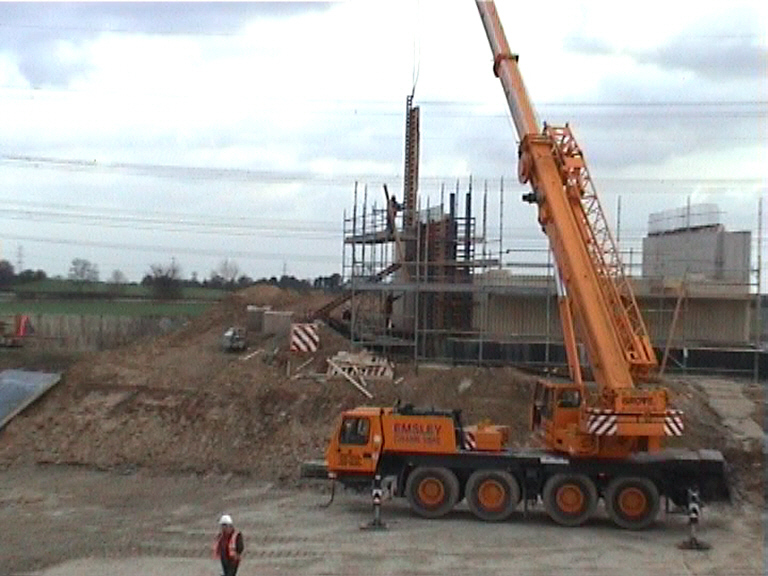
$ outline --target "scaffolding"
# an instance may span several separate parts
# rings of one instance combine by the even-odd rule
[[[407,98],[405,152],[402,203],[384,186],[355,183],[353,207],[344,212],[342,266],[344,292],[315,315],[327,319],[348,334],[352,344],[413,361],[488,364],[515,364],[545,368],[552,373],[567,372],[552,264],[545,236],[541,238],[541,248],[529,249],[519,246],[506,249],[503,237],[504,179],[498,181],[498,231],[488,231],[488,185],[485,181],[478,218],[473,212],[473,178],[456,181],[452,192],[446,194],[445,183],[439,185],[439,202],[433,205],[418,198],[418,164],[419,112]],[[636,248],[623,254],[625,272],[633,284],[659,354],[665,347],[673,370],[690,371],[694,364],[676,357],[700,350],[705,357],[712,346],[733,351],[751,350],[754,357],[748,368],[758,380],[762,360],[760,285],[740,288],[688,281],[687,298],[681,299],[676,291],[656,289],[665,279],[637,274],[642,267]],[[753,314],[748,310],[754,291],[758,294]],[[719,324],[717,331],[706,330],[716,316]],[[713,342],[702,342],[703,333],[712,334]],[[519,254],[520,261],[510,261],[509,253]],[[758,231],[758,245],[762,245],[762,231]],[[759,253],[756,279],[760,277]]]
[[[474,282],[475,274],[500,265],[498,258],[489,258],[484,236],[478,235],[476,218],[472,214],[471,179],[466,192],[463,215],[459,215],[458,197],[461,183],[456,183],[456,192],[450,194],[447,204],[419,206],[411,213],[406,209],[394,211],[393,206],[401,206],[392,198],[385,200],[385,208],[376,201],[369,203],[369,187],[356,188],[354,205],[349,216],[345,213],[343,229],[344,241],[343,278],[350,291],[349,302],[342,314],[349,323],[349,332],[353,342],[401,356],[408,355],[415,359],[439,357],[445,349],[447,338],[475,335],[472,324],[476,293],[484,288]],[[484,257],[477,258],[478,248],[482,243]]]

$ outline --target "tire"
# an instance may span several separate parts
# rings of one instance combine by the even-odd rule
[[[465,495],[468,507],[475,516],[485,521],[495,522],[507,519],[513,512],[520,500],[520,489],[517,481],[514,476],[504,471],[480,470],[473,473],[468,480],[465,491]]]
[[[657,517],[660,505],[660,498],[658,490],[653,482],[646,478],[638,477],[620,477],[611,481],[606,491],[604,499],[608,515],[615,524],[623,528],[631,530],[642,530],[650,526]]]
[[[546,481],[542,496],[545,508],[549,516],[557,523],[564,526],[575,527],[584,524],[594,513],[597,503],[597,491],[593,482],[586,475],[561,473],[553,475]]]
[[[412,510],[419,516],[431,519],[442,517],[453,509],[458,500],[460,488],[459,483],[454,473],[443,467],[418,467],[412,471],[407,480],[405,490],[406,495]]]

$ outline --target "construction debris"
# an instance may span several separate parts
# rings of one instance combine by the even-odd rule
[[[300,378],[305,374],[301,371],[314,361],[315,357],[313,356],[297,367],[294,373],[291,377],[292,381]]]
[[[240,357],[241,360],[244,361],[248,360],[259,354],[264,353],[264,349],[258,349],[244,356]]]
[[[327,375],[329,379],[345,375],[348,376],[356,376],[361,379],[369,381],[382,381],[391,382],[394,378],[394,366],[387,358],[376,356],[365,350],[360,352],[354,353],[342,351],[328,361],[328,371]]]
[[[351,383],[362,393],[368,398],[372,400],[373,396],[362,383],[358,382],[333,360],[329,359],[327,360],[329,367],[329,372],[333,372],[335,374],[339,374]]]
[[[0,373],[0,430],[17,415],[60,381],[61,375],[57,373],[32,372],[20,370],[5,370]]]
[[[18,347],[22,346],[23,340],[34,333],[31,323],[28,316],[19,314],[13,317],[0,317],[0,347]]]

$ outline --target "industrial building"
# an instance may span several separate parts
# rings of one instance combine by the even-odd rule
[[[649,218],[648,234],[643,241],[642,275],[646,278],[657,278],[682,280],[689,277],[711,283],[726,284],[735,292],[747,289],[749,285],[751,267],[750,262],[750,251],[751,233],[747,231],[728,232],[720,220],[720,211],[715,204],[700,204],[651,214]]]

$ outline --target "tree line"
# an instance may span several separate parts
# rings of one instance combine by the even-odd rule
[[[255,279],[245,274],[241,274],[239,267],[233,260],[225,259],[205,278],[201,280],[195,271],[187,278],[183,278],[182,269],[173,258],[169,264],[151,264],[139,284],[148,288],[155,299],[181,299],[184,288],[194,288],[198,287],[232,291],[263,284],[272,285],[282,288],[303,291],[311,289],[320,289],[328,291],[337,291],[342,289],[342,276],[337,273],[326,276],[319,276],[311,280],[301,279],[288,275],[266,277]],[[43,270],[24,270],[17,273],[12,263],[7,260],[0,259],[0,288],[6,289],[48,279],[48,274]],[[90,285],[101,283],[99,265],[83,258],[76,258],[71,261],[66,280],[71,282],[75,288],[81,290]],[[111,294],[118,295],[127,285],[132,284],[121,270],[115,268],[106,283]]]

